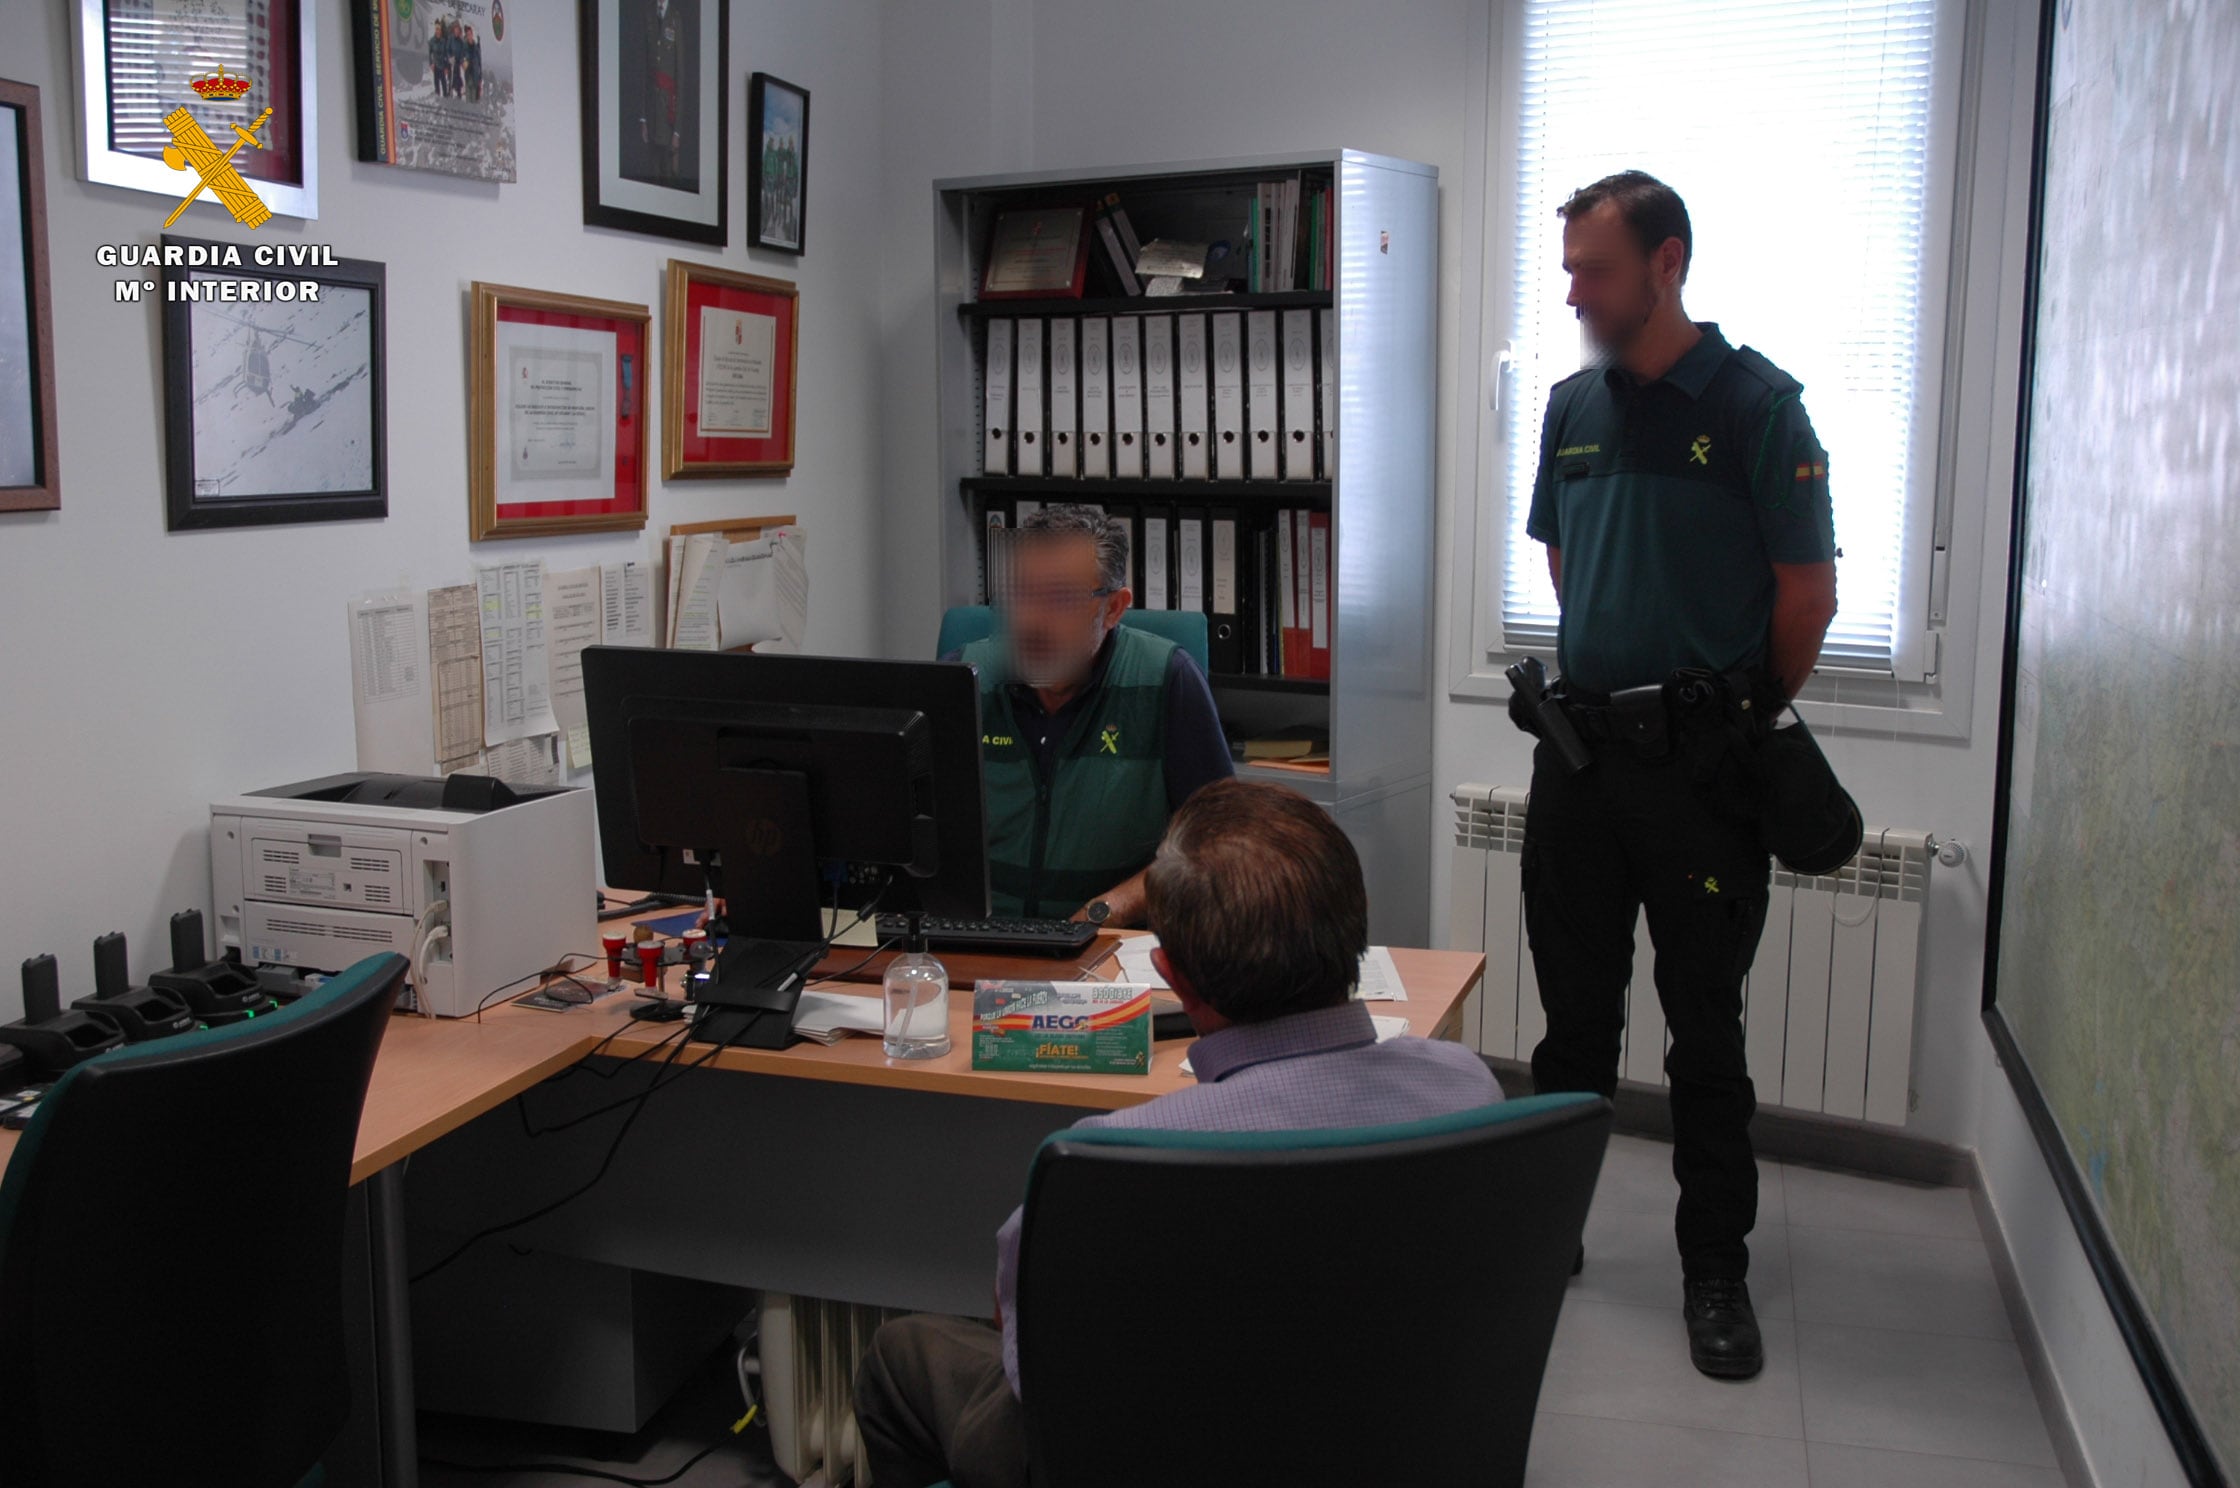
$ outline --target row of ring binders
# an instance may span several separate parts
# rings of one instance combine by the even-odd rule
[[[1334,479],[1336,459],[1335,327],[1332,309],[1298,308],[1066,317],[990,317],[985,323],[983,471],[984,475],[1095,479],[1312,481]]]

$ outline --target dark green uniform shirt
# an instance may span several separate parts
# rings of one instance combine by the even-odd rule
[[[1766,659],[1774,596],[1773,564],[1828,562],[1836,556],[1826,457],[1802,406],[1800,384],[1752,349],[1731,347],[1715,324],[1703,323],[1701,339],[1661,378],[1643,386],[1617,366],[1588,368],[1558,383],[1551,392],[1527,534],[1562,551],[1559,669],[1574,686],[1604,693],[1662,681],[1682,667],[1727,671],[1762,665]]]

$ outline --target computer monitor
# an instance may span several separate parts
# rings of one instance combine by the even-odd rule
[[[988,912],[977,687],[964,665],[590,646],[581,656],[604,874],[613,886],[696,896],[710,889],[725,899],[729,933],[714,987],[702,991],[700,1035],[718,1042],[782,1048],[807,965],[824,941],[823,910],[832,905],[979,918]]]

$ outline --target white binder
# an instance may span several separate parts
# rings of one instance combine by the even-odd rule
[[[1173,322],[1170,315],[1143,316],[1143,368],[1145,423],[1144,448],[1144,473],[1149,479],[1172,479],[1176,474]]]
[[[1213,314],[1211,355],[1213,391],[1214,455],[1211,472],[1216,479],[1243,478],[1248,467],[1244,456],[1243,363],[1243,329],[1240,315],[1234,312]]]
[[[1143,591],[1136,601],[1148,610],[1165,610],[1171,608],[1169,566],[1168,518],[1147,510],[1142,519],[1142,555]]]
[[[1049,400],[1047,438],[1049,453],[1049,475],[1070,480],[1079,474],[1076,322],[1070,318],[1052,318],[1048,328],[1048,381]]]
[[[1014,378],[1016,404],[1014,420],[1016,430],[1014,474],[1041,477],[1045,466],[1043,395],[1044,378],[1043,321],[1025,317],[1017,322],[1015,336],[1017,365]]]
[[[1277,479],[1280,473],[1280,430],[1278,394],[1282,372],[1277,311],[1256,309],[1247,314],[1247,355],[1249,442],[1248,471],[1251,479]]]
[[[986,352],[984,378],[984,444],[983,473],[989,475],[1009,475],[1011,468],[1013,342],[1014,322],[1009,318],[991,318],[986,324]]]
[[[1208,371],[1205,315],[1191,313],[1178,316],[1177,375],[1178,420],[1182,478],[1203,479],[1209,476]]]
[[[1116,478],[1133,479],[1142,477],[1144,433],[1141,327],[1137,316],[1117,316],[1111,327],[1113,423],[1112,440],[1112,473]]]
[[[1176,552],[1178,573],[1176,609],[1187,612],[1202,612],[1205,607],[1205,584],[1204,519],[1199,515],[1185,514],[1178,517]]]
[[[1086,317],[1080,322],[1081,454],[1082,475],[1087,478],[1105,478],[1110,475],[1111,408],[1109,346],[1110,324],[1106,317]]]
[[[1296,309],[1283,311],[1283,477],[1290,480],[1311,480],[1316,476],[1315,410],[1313,310]]]
[[[1338,471],[1336,383],[1337,367],[1337,344],[1335,330],[1334,310],[1322,309],[1317,312],[1319,319],[1319,356],[1317,366],[1321,429],[1321,467],[1323,480],[1336,480]]]

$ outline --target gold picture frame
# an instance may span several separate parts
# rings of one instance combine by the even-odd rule
[[[795,283],[672,258],[667,265],[663,370],[663,473],[665,478],[781,477],[791,473],[795,463],[798,380],[799,291]],[[711,360],[705,338],[712,328],[720,337],[727,328],[734,344]],[[745,330],[752,325],[769,341],[766,364],[755,367],[764,354]],[[711,371],[728,374],[723,386],[711,394]]]
[[[648,462],[646,373],[651,311],[644,305],[478,282],[471,286],[470,537],[473,541],[643,529],[647,520]]]

